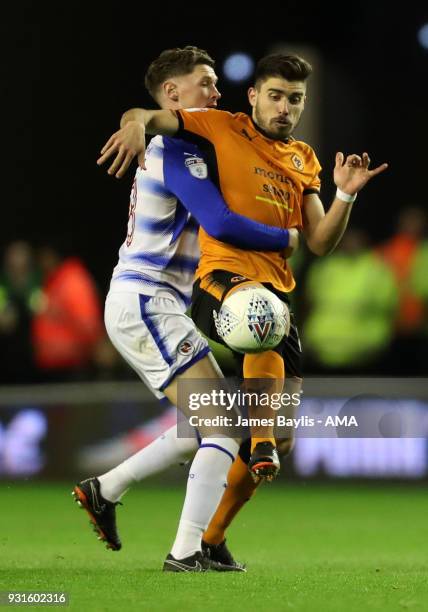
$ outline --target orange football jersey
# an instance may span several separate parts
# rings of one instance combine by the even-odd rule
[[[180,127],[176,136],[195,143],[199,146],[208,165],[211,179],[216,183],[231,210],[259,222],[283,228],[302,228],[302,203],[304,194],[319,192],[320,186],[319,174],[321,167],[311,147],[290,137],[287,142],[269,139],[259,131],[249,116],[243,113],[232,114],[228,112],[211,109],[177,110]],[[200,237],[201,258],[196,274],[200,278],[217,269],[234,272],[255,281],[270,283],[280,291],[290,291],[296,286],[291,269],[280,252],[247,251],[219,241],[210,236],[201,228]]]

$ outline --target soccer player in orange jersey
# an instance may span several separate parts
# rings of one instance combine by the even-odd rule
[[[388,168],[386,163],[370,171],[368,154],[345,156],[337,152],[333,178],[338,191],[326,214],[320,198],[319,162],[310,146],[293,138],[292,134],[305,107],[307,82],[312,70],[306,60],[294,55],[272,54],[259,61],[254,84],[247,94],[252,108],[251,117],[242,113],[233,114],[211,109],[164,111],[133,109],[123,116],[120,130],[113,135],[103,148],[98,163],[102,164],[114,154],[115,158],[108,171],[120,178],[134,156],[138,154],[140,165],[144,167],[145,132],[179,137],[197,143],[211,161],[210,176],[218,185],[231,210],[263,223],[285,228],[298,227],[303,234],[310,250],[317,255],[325,255],[334,249],[345,231],[356,195],[369,180]],[[194,286],[192,316],[199,327],[213,339],[219,340],[211,313],[219,310],[224,299],[243,283],[262,284],[288,303],[287,294],[296,286],[292,272],[286,260],[278,252],[245,252],[215,239],[200,230],[201,257]],[[290,335],[274,350],[252,355],[244,355],[243,372],[245,378],[285,380],[294,394],[300,388],[302,377],[300,365],[301,351],[296,327],[292,321]],[[263,456],[275,466],[277,461],[272,431],[253,438],[249,464]],[[282,445],[282,452],[290,451],[292,440],[290,436]],[[238,507],[238,502],[227,515],[230,521]],[[241,450],[242,465],[248,462],[248,456]]]

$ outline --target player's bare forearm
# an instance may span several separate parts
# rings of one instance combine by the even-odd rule
[[[160,135],[173,136],[178,131],[179,125],[178,119],[174,110],[150,110],[139,108],[134,108],[125,112],[122,117],[120,124],[122,129],[128,122],[136,122],[143,125],[147,133],[153,135]]]
[[[357,193],[366,185],[368,181],[382,172],[389,166],[385,163],[369,171],[370,159],[367,153],[363,153],[361,157],[355,154],[350,155],[345,159],[343,153],[339,152],[336,156],[336,162],[334,170],[334,181],[337,188],[336,196],[327,214],[325,214],[321,201],[316,195],[309,195],[304,200],[304,226],[307,243],[311,251],[317,255],[325,255],[334,250],[345,232],[349,219],[353,203]]]
[[[122,116],[120,129],[112,135],[101,150],[101,155],[97,161],[97,165],[102,165],[114,155],[113,162],[108,170],[108,174],[121,178],[125,174],[133,159],[137,156],[140,167],[145,168],[145,133],[174,136],[179,127],[178,119],[174,111],[164,110],[148,110],[135,108],[128,111]]]
[[[336,197],[327,213],[319,219],[313,232],[306,235],[307,241],[307,245],[314,254],[321,256],[331,253],[336,247],[340,241],[345,231],[348,224],[352,208],[352,203],[346,203]]]
[[[145,120],[148,112],[146,109],[138,108],[133,108],[126,111],[122,116],[120,122],[120,127],[123,128],[128,122],[135,121],[144,125],[145,127]]]

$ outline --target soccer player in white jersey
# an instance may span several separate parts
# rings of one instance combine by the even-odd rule
[[[296,244],[297,232],[263,225],[231,212],[218,191],[207,177],[203,157],[195,145],[156,136],[146,150],[146,170],[137,169],[131,194],[127,237],[119,252],[119,262],[114,270],[105,310],[106,327],[113,344],[159,399],[166,397],[177,406],[177,378],[204,379],[220,378],[221,374],[210,354],[208,346],[185,311],[190,302],[194,271],[198,262],[197,225],[193,217],[213,236],[245,249],[275,250],[280,251]],[[191,467],[186,496],[175,542],[164,564],[165,571],[200,571],[206,569],[243,569],[238,563],[223,564],[210,561],[201,554],[201,536],[216,508],[224,489],[227,473],[238,451],[237,440],[221,437],[212,429],[199,431],[201,442]],[[74,489],[75,499],[87,510],[100,537],[115,551],[122,547],[115,526],[115,507],[122,494],[134,482],[169,465],[192,448],[197,448],[196,441],[177,438],[175,426],[151,445],[106,474],[80,482]],[[219,98],[213,61],[205,52],[194,47],[165,51],[150,67],[146,79],[148,89],[163,108],[215,107]],[[185,414],[189,407],[179,405]]]

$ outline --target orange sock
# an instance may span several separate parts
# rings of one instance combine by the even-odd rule
[[[203,536],[203,540],[210,544],[220,544],[225,538],[225,531],[242,506],[252,497],[258,485],[253,480],[246,465],[238,455],[228,472],[228,485],[222,497],[219,505],[208,527]]]
[[[244,355],[243,370],[244,379],[258,379],[263,387],[265,379],[272,380],[272,384],[270,392],[281,392],[283,386],[285,375],[285,371],[283,358],[273,350],[269,350],[261,353]],[[275,441],[273,427],[254,428],[251,443],[251,453],[259,442],[271,442],[275,447]],[[259,406],[254,410],[249,409],[249,415],[253,417],[272,419],[275,414],[269,406]],[[256,388],[259,383],[255,382]]]

